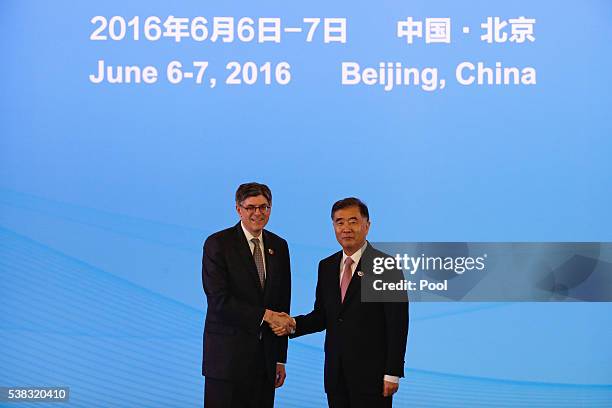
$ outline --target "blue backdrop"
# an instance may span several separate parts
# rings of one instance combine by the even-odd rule
[[[333,201],[354,194],[368,203],[372,217],[371,241],[612,241],[611,78],[612,3],[605,0],[527,2],[475,1],[290,2],[116,1],[3,1],[0,5],[0,144],[0,386],[70,386],[72,407],[185,407],[202,405],[201,344],[205,303],[200,274],[201,246],[206,235],[237,222],[232,195],[239,183],[255,180],[269,184],[275,199],[269,229],[286,238],[290,245],[293,277],[292,313],[308,312],[312,306],[318,260],[338,250],[328,214]],[[396,396],[396,406],[612,406],[612,308],[609,303],[447,303],[412,305],[405,377]],[[304,17],[346,17],[347,44],[304,41],[305,36],[285,37],[280,44],[149,41],[90,41],[93,16],[220,16],[281,17],[287,24],[298,25]],[[94,85],[88,79],[100,58],[112,64],[157,65],[163,78],[168,61],[210,60],[210,74],[223,78],[227,61],[290,62],[292,78],[289,85],[216,86],[213,90],[187,81],[175,86],[163,80],[151,85]],[[323,407],[322,334],[290,342],[286,385],[277,392],[277,407]],[[433,93],[405,86],[386,93],[381,87],[341,86],[340,65],[343,60],[376,67],[380,61],[400,61],[412,67],[437,66],[447,79],[447,88]],[[537,68],[536,86],[461,86],[454,80],[454,66],[464,61]],[[489,16],[535,18],[535,42],[491,44],[479,41],[480,25]],[[452,44],[407,43],[396,37],[396,22],[410,16],[422,21],[427,17],[451,17],[453,24]],[[472,27],[472,35],[461,34],[463,24]]]

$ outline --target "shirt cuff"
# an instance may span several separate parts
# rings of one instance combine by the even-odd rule
[[[286,363],[278,362],[276,363],[279,364],[280,364],[284,366],[285,364],[286,366]]]
[[[394,383],[399,383],[399,377],[395,376],[387,375],[384,376],[384,381],[386,381]]]

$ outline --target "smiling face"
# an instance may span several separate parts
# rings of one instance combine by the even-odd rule
[[[370,226],[370,221],[361,214],[358,206],[350,206],[336,211],[333,215],[333,222],[336,238],[342,247],[345,253],[350,256],[364,245]]]
[[[270,204],[266,198],[262,195],[252,197],[248,197],[240,203],[236,203],[236,209],[244,226],[253,236],[258,237],[261,233],[268,221],[270,216],[271,210]]]

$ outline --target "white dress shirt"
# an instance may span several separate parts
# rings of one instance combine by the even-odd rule
[[[353,262],[351,265],[351,276],[353,276],[358,264],[359,264],[362,255],[367,245],[367,240],[362,247],[349,257],[353,260]],[[344,273],[344,266],[346,260],[349,256],[344,252],[342,258],[340,265],[340,271],[339,282],[342,282],[342,277]],[[395,383],[399,383],[399,377],[395,376],[388,375],[384,375],[384,381]]]
[[[255,238],[259,239],[259,246],[262,257],[264,268],[264,280],[266,276],[266,269],[265,258],[263,238],[263,233],[262,233],[257,237],[253,235],[247,230],[242,222],[241,221],[241,226],[248,242],[251,253],[255,252],[254,251],[255,245],[251,240]]]

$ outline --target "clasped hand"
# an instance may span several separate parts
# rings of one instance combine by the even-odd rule
[[[290,316],[286,313],[282,312],[277,312],[266,309],[264,316],[264,320],[271,328],[275,335],[280,336],[285,336],[291,334],[295,332],[296,324],[295,320]]]

